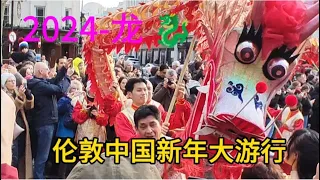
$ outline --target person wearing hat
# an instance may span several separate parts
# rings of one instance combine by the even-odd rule
[[[291,105],[286,105],[289,107],[286,107],[283,111],[281,115],[281,121],[282,125],[279,129],[281,133],[283,138],[284,138],[288,141],[291,136],[295,130],[303,129],[304,127],[304,118],[299,108],[301,105],[297,98],[297,100]],[[281,138],[281,135],[278,133],[276,133],[276,138]]]
[[[29,45],[28,42],[24,41],[23,41],[19,43],[19,48],[20,52],[15,52],[11,54],[11,58],[18,64],[25,61],[31,61],[35,63],[36,61],[36,53],[32,50],[29,49]]]
[[[29,46],[27,42],[25,41],[24,41],[20,43],[19,46],[20,51],[26,55],[26,56],[25,60],[34,61],[36,61],[36,53],[34,51],[29,49]]]

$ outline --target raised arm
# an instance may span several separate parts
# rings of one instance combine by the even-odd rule
[[[55,78],[53,78],[49,80],[48,81],[53,84],[58,85],[61,80],[62,82],[62,79],[66,77],[67,69],[67,68],[63,66],[58,72]]]
[[[169,122],[170,123],[169,130],[173,130],[178,128],[182,128],[186,126],[187,123],[190,116],[191,110],[191,106],[189,102],[188,103],[185,99],[181,99],[176,102],[176,109],[175,113],[171,113],[170,117]],[[164,107],[160,106],[159,109],[161,113],[162,121],[164,121],[166,117],[167,113],[163,108]]]
[[[52,84],[48,83],[50,82],[46,82],[40,81],[42,82],[38,82],[42,84],[37,87],[38,90],[36,91],[40,94],[47,95],[58,95],[62,93],[62,87],[58,85]]]
[[[161,102],[167,93],[169,93],[168,89],[164,87],[162,83],[160,83],[160,85],[159,83],[155,89],[153,96],[153,98],[152,99],[158,102]]]

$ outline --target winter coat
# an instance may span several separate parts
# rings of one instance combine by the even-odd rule
[[[30,90],[34,96],[34,108],[30,112],[32,118],[30,122],[32,128],[36,128],[41,127],[47,125],[54,124],[58,122],[58,117],[57,96],[62,95],[62,87],[58,85],[65,75],[67,69],[63,67],[57,74],[56,78],[48,80],[43,79],[35,77],[27,81],[27,85]]]
[[[33,171],[32,166],[33,168],[32,159],[31,143],[30,136],[30,132],[29,125],[27,120],[25,110],[29,110],[34,108],[34,96],[29,100],[27,99],[25,95],[23,95],[20,99],[18,96],[14,96],[9,94],[16,106],[16,110],[17,114],[16,119],[17,124],[24,129],[26,134],[25,137],[25,154],[24,156],[19,163],[19,178],[22,179],[32,179],[33,177]],[[17,90],[14,94],[18,94]]]
[[[77,129],[77,124],[73,121],[72,117],[73,107],[71,103],[71,98],[70,98],[66,96],[64,97],[62,97],[58,102],[58,126],[56,134],[57,137],[66,138],[74,138],[76,127]]]

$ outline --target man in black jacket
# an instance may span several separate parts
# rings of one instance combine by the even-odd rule
[[[34,78],[29,80],[27,85],[30,90],[34,96],[34,109],[32,109],[30,113],[32,117],[31,116],[30,126],[32,138],[32,142],[34,162],[34,179],[45,179],[44,173],[46,161],[48,160],[51,144],[52,139],[54,135],[56,125],[58,121],[58,117],[57,100],[56,96],[62,94],[62,87],[58,85],[63,78],[64,78],[67,71],[68,64],[59,71],[55,79],[49,79],[49,68],[46,63],[41,62],[35,63],[34,72]]]
[[[149,80],[152,84],[154,89],[156,88],[159,83],[163,82],[167,71],[170,68],[166,65],[161,65],[156,75],[150,78],[149,79]]]

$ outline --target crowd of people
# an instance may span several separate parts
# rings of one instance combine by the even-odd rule
[[[98,138],[100,142],[113,142],[116,136],[122,141],[128,142],[134,137],[159,139],[164,134],[166,138],[174,138],[176,134],[186,126],[200,86],[204,78],[204,70],[205,64],[200,59],[196,59],[190,63],[182,83],[178,84],[178,78],[183,69],[179,61],[174,61],[171,67],[164,64],[151,68],[149,77],[143,77],[141,72],[131,61],[126,61],[124,55],[120,55],[114,68],[117,81],[110,89],[112,93],[105,98],[105,103],[96,104],[95,93],[91,91],[84,61],[79,57],[70,58],[64,57],[57,59],[55,67],[51,68],[43,55],[40,63],[29,58],[22,61],[16,61],[12,64],[2,64],[1,69],[1,89],[13,100],[16,110],[16,117],[14,130],[15,134],[12,147],[12,166],[18,169],[19,178],[28,178],[43,179],[52,177],[57,178],[89,178],[103,178],[111,173],[111,165],[107,163],[101,164],[94,164],[86,169],[75,164],[55,163],[56,154],[52,151],[59,137],[61,145],[69,139],[76,143],[85,137],[89,139]],[[285,162],[290,166],[290,171],[285,173],[290,174],[291,178],[310,179],[318,172],[319,152],[319,72],[308,68],[303,72],[297,72],[289,82],[275,95],[270,104],[269,110],[275,118],[280,111],[286,107],[285,98],[289,95],[295,95],[298,99],[297,106],[289,108],[288,116],[281,115],[276,124],[280,129],[284,127],[292,132],[288,140]],[[242,178],[269,179],[282,179],[284,170],[279,165],[258,163],[252,167],[244,169]],[[156,179],[164,177],[166,171],[164,165],[156,164],[156,170],[151,168],[146,164],[141,164],[134,166],[128,165],[132,172],[125,175],[115,175],[115,178],[152,178]],[[164,122],[175,90],[178,89],[177,101],[168,122]],[[178,179],[183,178],[183,174],[176,172],[168,176]],[[28,46],[23,42],[20,48],[28,53]],[[277,130],[272,130],[269,137],[276,137]],[[296,117],[290,125],[285,124],[292,117]],[[122,163],[127,163],[124,158]]]

